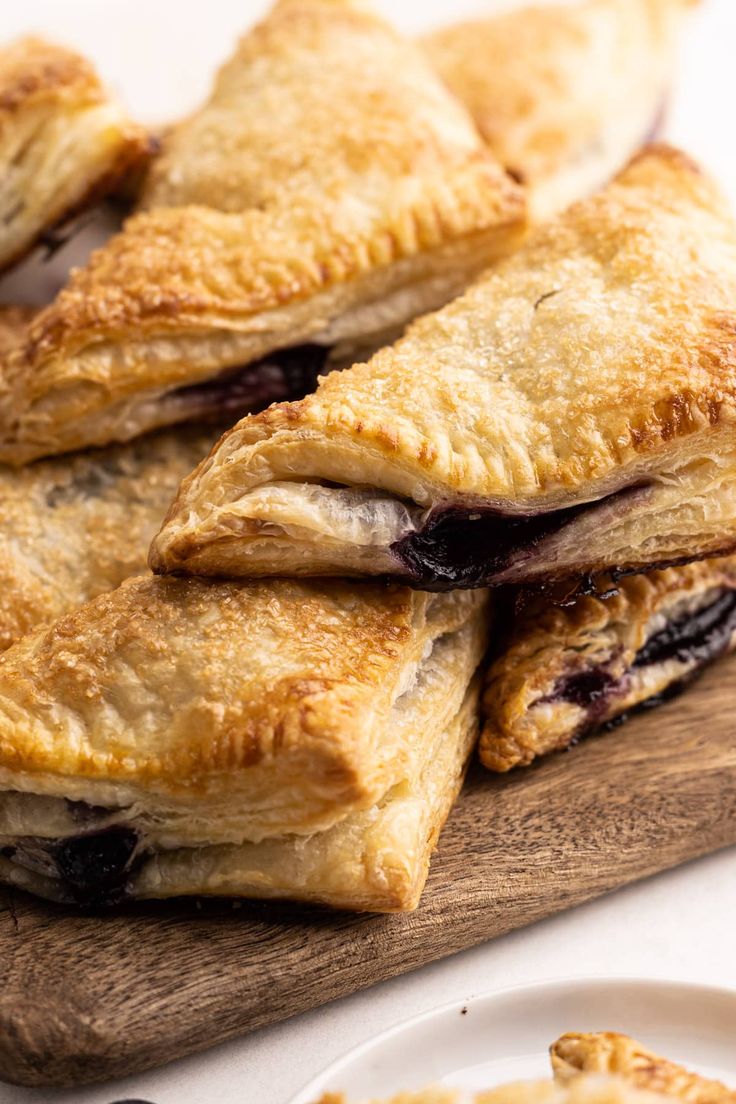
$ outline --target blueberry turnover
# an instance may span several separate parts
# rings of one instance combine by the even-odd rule
[[[616,1074],[634,1088],[652,1092],[690,1104],[735,1104],[736,1093],[721,1083],[696,1074],[655,1054],[639,1043],[624,1035],[611,1032],[569,1033],[564,1035],[551,1046],[550,1053],[556,1080],[563,1085],[576,1085],[582,1075],[597,1074]]]
[[[373,348],[417,314],[446,302],[491,260],[517,242],[525,224],[522,193],[483,144],[469,116],[444,87],[419,48],[402,39],[358,0],[280,0],[265,21],[247,35],[217,78],[211,98],[199,113],[173,128],[143,190],[142,209],[81,269],[33,324],[24,345],[7,363],[8,392],[0,410],[0,460],[16,465],[46,455],[128,439],[153,428],[202,416],[203,409],[243,408],[243,397],[252,394],[251,410],[310,390],[329,347],[367,341]],[[289,349],[286,361],[273,354]]]
[[[119,185],[127,174],[139,170],[151,153],[148,136],[107,93],[90,63],[74,52],[37,38],[24,38],[0,50],[0,266],[2,271],[27,253],[45,233]]]
[[[736,557],[728,557],[621,579],[615,593],[605,597],[584,596],[563,607],[538,598],[522,605],[504,649],[490,667],[483,700],[485,722],[479,749],[483,763],[494,771],[506,771],[518,765],[528,765],[538,757],[565,748],[584,735],[640,707],[656,705],[686,686],[707,664],[736,646]]]
[[[546,581],[611,571],[639,571],[725,552],[736,545],[736,233],[727,203],[700,170],[678,151],[656,146],[637,158],[607,189],[541,228],[521,250],[492,269],[452,304],[415,322],[403,338],[365,363],[324,378],[316,393],[297,403],[277,405],[236,425],[184,484],[152,549],[153,570],[211,575],[368,575],[392,578],[426,590]]]
[[[245,583],[143,577],[129,582],[17,643],[0,657],[0,879],[51,899],[104,906],[128,898],[195,894],[292,898],[369,911],[408,910],[417,904],[437,837],[459,788],[477,733],[478,668],[487,642],[487,595],[480,591],[435,595],[395,587],[285,580]]]
[[[600,187],[616,173],[645,141],[651,140],[659,128],[672,78],[677,42],[692,0],[584,0],[578,3],[529,7],[448,27],[430,35],[422,42],[433,64],[454,93],[467,105],[489,147],[527,189],[533,218],[544,219]]]

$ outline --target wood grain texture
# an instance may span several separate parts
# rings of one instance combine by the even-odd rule
[[[736,657],[716,665],[690,692],[670,704],[523,772],[496,778],[475,769],[443,835],[422,905],[413,915],[364,918],[289,906],[176,903],[133,907],[111,914],[84,915],[6,892],[0,900],[0,1078],[26,1085],[71,1085],[129,1074],[214,1044],[335,999],[592,898],[624,884],[736,842]]]

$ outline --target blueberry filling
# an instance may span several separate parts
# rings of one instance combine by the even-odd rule
[[[138,833],[131,828],[117,826],[99,832],[67,838],[52,845],[51,854],[59,874],[75,901],[79,903],[109,903],[122,897],[129,877],[131,866],[139,840]]]
[[[695,664],[695,670],[685,677],[691,678],[710,661],[716,658],[726,650],[736,629],[736,590],[725,589],[708,605],[674,619],[649,638],[637,653],[632,664],[632,669],[661,664],[673,658],[682,663]],[[627,685],[627,675],[616,679],[604,665],[565,676],[559,680],[551,694],[541,699],[539,703],[568,702],[586,710],[585,730],[596,726],[603,718],[613,697],[623,692]],[[642,709],[654,707],[680,691],[685,685],[684,679],[677,679],[670,687],[634,707],[625,716]],[[611,726],[623,719],[618,717],[606,723]]]
[[[208,414],[217,415],[239,411],[245,413],[263,408],[273,402],[295,400],[303,397],[315,388],[318,377],[323,370],[329,351],[329,347],[310,344],[305,344],[273,353],[261,360],[243,367],[226,370],[203,382],[174,389],[165,395],[166,399],[174,398],[193,407],[193,416]]]
[[[664,628],[649,638],[637,654],[633,666],[639,667],[662,663],[674,658],[681,662],[705,663],[724,651],[736,629],[736,591],[724,589],[712,603],[693,612],[689,612],[667,624]]]
[[[559,701],[566,701],[589,710],[595,709],[597,705],[602,705],[616,687],[618,681],[604,666],[582,671],[567,677],[558,684],[552,695],[542,700],[546,702]]]
[[[95,906],[116,904],[125,897],[130,878],[144,857],[138,832],[126,826],[113,826],[101,830],[57,840],[44,840],[36,838],[22,838],[13,846],[2,848],[1,854],[17,864],[38,872],[59,882],[65,897],[80,905]]]
[[[548,512],[522,515],[508,513],[489,507],[466,508],[452,507],[439,507],[430,511],[421,529],[407,535],[391,545],[391,550],[410,574],[410,584],[429,590],[491,586],[495,577],[507,568],[532,556],[540,542],[558,532],[581,515],[630,494],[640,488],[631,486],[602,499]]]
[[[551,694],[539,699],[539,704],[566,702],[576,705],[585,710],[586,718],[571,743],[575,743],[582,734],[598,727],[604,720],[611,698],[624,690],[625,682],[615,677],[605,666],[601,665],[566,676],[557,682]]]

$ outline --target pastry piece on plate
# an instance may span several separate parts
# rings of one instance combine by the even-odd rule
[[[130,171],[135,171],[151,154],[151,143],[145,131],[133,122],[103,87],[92,65],[75,52],[37,38],[24,38],[0,49],[0,271],[25,255],[44,233],[114,189]]]
[[[563,1086],[549,1081],[511,1083],[483,1092],[460,1090],[439,1086],[431,1087],[421,1091],[410,1091],[398,1094],[382,1104],[658,1104],[662,1104],[662,1098],[654,1093],[637,1090],[620,1078],[587,1076],[579,1076]],[[315,1104],[352,1104],[347,1097],[339,1093],[327,1093]],[[372,1100],[366,1104],[381,1104],[380,1100]]]
[[[673,75],[676,45],[692,0],[584,0],[578,3],[535,6],[450,26],[428,36],[422,43],[434,65],[454,93],[467,105],[487,143],[505,166],[527,187],[533,219],[544,219],[603,185],[645,141],[652,139],[660,125]]]
[[[154,571],[219,575],[323,574],[386,576],[427,590],[539,582],[611,571],[639,571],[725,552],[736,546],[736,231],[728,205],[712,183],[685,155],[666,147],[653,147],[636,159],[607,189],[541,228],[521,250],[489,271],[452,304],[415,322],[404,337],[363,364],[323,379],[316,393],[300,402],[275,406],[236,425],[185,483],[151,549]]]
[[[736,1093],[721,1083],[698,1075],[657,1055],[627,1036],[611,1032],[564,1034],[550,1049],[552,1064],[556,1079],[566,1085],[575,1086],[581,1078],[591,1080],[590,1074],[616,1074],[638,1089],[652,1091],[691,1104],[735,1104]]]
[[[418,47],[402,39],[359,0],[280,0],[265,21],[248,34],[220,73],[206,107],[169,133],[144,193],[143,210],[91,258],[33,324],[24,346],[7,364],[8,387],[0,407],[0,460],[17,465],[41,456],[124,439],[228,404],[233,391],[254,391],[254,410],[283,394],[263,395],[260,363],[275,350],[319,346],[377,345],[416,315],[447,301],[490,261],[516,243],[524,229],[523,195],[483,144],[468,114],[446,89]]]
[[[556,606],[547,599],[533,599],[521,607],[504,648],[490,667],[483,699],[484,726],[480,746],[483,764],[496,772],[528,765],[538,757],[568,747],[579,738],[643,706],[653,706],[684,687],[712,661],[736,646],[736,557],[726,557],[623,579],[609,597],[580,596],[571,604]]]
[[[0,660],[0,878],[46,897],[82,903],[111,904],[125,897],[163,897],[186,894],[292,898],[373,912],[414,908],[426,878],[430,854],[457,792],[477,733],[478,670],[487,638],[487,595],[482,592],[435,595],[394,587],[285,580],[241,584],[145,577],[127,583],[14,645]]]

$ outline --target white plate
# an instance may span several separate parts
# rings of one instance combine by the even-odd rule
[[[661,1054],[706,1074],[736,1085],[736,991],[669,981],[622,979],[561,981],[500,991],[432,1011],[391,1028],[339,1059],[295,1097],[290,1104],[313,1104],[326,1091],[344,1091],[353,1100],[359,1101],[438,1083],[456,1088],[483,1089],[511,1080],[549,1076],[548,1047],[564,1031],[619,1030],[634,1037]]]

